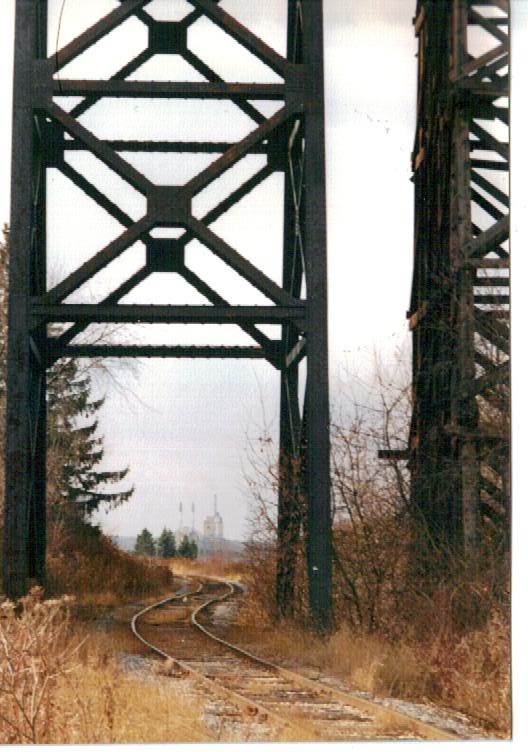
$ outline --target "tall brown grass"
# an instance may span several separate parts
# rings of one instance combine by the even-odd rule
[[[221,552],[218,552],[206,557],[201,557],[197,559],[177,558],[167,560],[167,565],[175,576],[202,576],[218,577],[237,580],[242,578],[246,570],[245,566],[241,561]]]
[[[97,529],[75,518],[66,524],[56,523],[51,526],[47,555],[47,591],[51,594],[75,594],[77,603],[88,603],[92,606],[106,606],[137,598],[164,593],[172,587],[173,577],[171,570],[157,559],[138,557],[118,549],[111,540]]]
[[[406,612],[393,612],[393,627],[368,631],[353,626],[345,620],[329,636],[318,636],[304,626],[286,621],[274,622],[271,594],[267,592],[263,600],[262,578],[255,589],[251,588],[245,604],[239,615],[236,638],[269,660],[307,670],[314,674],[330,674],[345,680],[350,686],[381,696],[388,696],[417,701],[431,701],[467,714],[479,725],[500,738],[507,738],[511,732],[510,663],[510,633],[508,608],[495,602],[486,609],[475,627],[474,609],[472,626],[466,623],[469,595],[459,600],[456,595],[459,588],[442,588],[430,597],[416,595]]]
[[[0,743],[72,744],[134,742],[201,742],[213,740],[199,718],[201,710],[200,702],[184,701],[173,684],[136,678],[120,670],[111,656],[88,632],[73,625],[68,615],[69,599],[41,600],[41,590],[35,589],[16,606],[6,601],[0,607]]]

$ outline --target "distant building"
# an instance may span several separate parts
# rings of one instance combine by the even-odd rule
[[[215,494],[214,501],[214,514],[206,517],[204,521],[204,539],[213,540],[222,540],[224,536],[223,531],[223,520],[217,509],[217,499]]]
[[[185,537],[191,542],[199,543],[199,535],[195,528],[195,521],[194,517],[195,513],[194,502],[192,505],[192,525],[190,528],[183,525],[183,506],[180,501],[180,524],[177,530],[174,532],[176,545],[179,546]]]
[[[179,526],[174,532],[176,546],[179,547],[185,536],[191,542],[196,543],[200,555],[209,555],[230,550],[234,547],[238,553],[239,547],[235,542],[229,542],[224,539],[224,525],[222,516],[218,513],[217,498],[215,494],[214,501],[214,508],[213,513],[204,519],[203,528],[203,536],[198,532],[195,525],[195,511],[194,504],[192,504],[192,526],[184,525],[183,516],[183,506],[180,501],[179,510],[180,515]]]
[[[203,537],[200,543],[199,549],[201,554],[207,555],[220,552],[225,549],[224,530],[222,517],[218,511],[216,494],[214,500],[214,513],[205,518],[203,528]]]
[[[189,540],[191,539],[191,532],[190,528],[186,527],[180,527],[174,531],[174,538],[176,541],[176,545],[179,546],[183,539],[186,538]]]

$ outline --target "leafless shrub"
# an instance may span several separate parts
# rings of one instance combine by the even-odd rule
[[[0,729],[2,726],[2,741],[10,743],[49,743],[54,737],[54,731],[57,721],[56,693],[59,679],[73,670],[75,653],[78,647],[69,635],[68,597],[42,601],[40,588],[35,588],[16,605],[8,600],[0,604]]]
[[[332,431],[332,497],[334,572],[333,604],[336,632],[321,642],[298,624],[273,625],[275,572],[279,558],[276,549],[276,494],[280,469],[276,447],[266,435],[253,445],[248,475],[253,501],[252,525],[253,537],[247,551],[252,601],[245,624],[252,626],[250,615],[258,612],[260,622],[259,645],[264,637],[266,655],[288,659],[343,675],[361,689],[413,699],[427,698],[464,711],[502,737],[509,732],[510,716],[509,651],[509,565],[492,531],[483,528],[481,562],[470,568],[452,552],[447,568],[440,573],[434,566],[435,551],[431,549],[431,562],[424,562],[427,578],[422,579],[415,563],[416,542],[429,536],[425,520],[410,502],[407,464],[396,459],[379,460],[379,449],[404,449],[407,445],[411,405],[410,380],[403,355],[397,355],[390,373],[378,363],[369,382],[349,378],[342,389],[339,410],[334,405]],[[296,598],[305,605],[306,589],[302,577],[295,577]],[[299,571],[304,571],[303,536],[301,532],[297,549]],[[497,416],[490,411],[484,416],[496,433]]]

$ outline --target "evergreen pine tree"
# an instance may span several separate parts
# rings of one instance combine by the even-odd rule
[[[82,361],[65,358],[58,361],[48,370],[47,383],[48,409],[47,413],[48,443],[47,467],[48,483],[47,494],[49,503],[58,512],[59,508],[75,515],[82,520],[101,505],[112,508],[129,499],[133,492],[133,488],[113,492],[107,487],[124,480],[129,468],[112,472],[97,471],[97,467],[104,455],[103,438],[97,435],[98,422],[95,416],[103,404],[103,400],[93,400],[91,394],[90,365],[84,367]],[[4,423],[5,405],[5,379],[7,355],[7,310],[9,230],[5,225],[0,240],[0,420]],[[0,501],[3,501],[3,431],[0,431],[0,486]]]
[[[166,528],[164,528],[157,541],[157,553],[160,558],[172,558],[176,556],[176,545],[174,533]]]
[[[134,551],[136,554],[144,556],[156,556],[156,549],[154,539],[151,533],[145,527],[141,533],[137,535]]]
[[[104,456],[103,438],[97,435],[98,422],[95,416],[104,403],[104,399],[95,400],[91,398],[91,379],[88,371],[83,371],[77,359],[62,359],[51,368],[48,377],[48,451],[51,459],[48,465],[50,491],[55,491],[49,497],[71,502],[86,514],[93,512],[102,504],[109,508],[113,508],[128,500],[133,492],[133,488],[112,492],[107,487],[124,480],[129,468],[117,471],[101,471],[97,469]]]
[[[178,548],[177,555],[184,558],[194,559],[198,557],[197,556],[198,551],[196,542],[189,540],[188,536],[184,535],[180,544]]]

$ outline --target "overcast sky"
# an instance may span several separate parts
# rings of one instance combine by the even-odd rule
[[[405,314],[409,303],[412,256],[413,200],[410,160],[415,128],[416,44],[412,22],[416,0],[325,1],[329,310],[332,403],[338,402],[342,371],[364,371],[374,348],[380,349],[390,361],[395,346],[407,338]],[[137,363],[135,376],[122,372],[115,375],[126,388],[119,390],[106,383],[107,399],[101,419],[109,469],[130,465],[130,480],[137,489],[133,501],[101,518],[107,533],[133,535],[146,525],[155,535],[165,526],[179,525],[179,503],[183,503],[185,524],[190,524],[191,504],[195,503],[197,527],[201,530],[204,516],[211,513],[215,493],[227,538],[242,538],[245,532],[248,496],[243,474],[246,437],[256,438],[265,431],[277,434],[279,380],[274,368],[258,361],[151,361]],[[158,105],[157,116],[147,115],[136,100],[129,105],[107,101],[84,116],[83,123],[102,137],[166,137],[166,124],[174,121],[169,107],[177,107],[182,137],[198,140],[212,134],[205,131],[214,121],[218,140],[244,137],[252,123],[229,103]],[[50,281],[55,282],[121,231],[120,226],[95,207],[54,170],[50,174]],[[281,178],[277,174],[216,224],[213,229],[273,277],[280,276],[281,230],[280,206]],[[192,32],[191,44],[221,74],[234,80],[274,80],[269,71],[242,52],[209,24],[200,22]],[[285,40],[285,2],[249,3],[245,0],[224,0],[221,5],[282,52]],[[144,28],[135,20],[130,20],[127,32],[85,55],[90,77],[103,75],[110,60],[114,70],[143,46]],[[9,125],[10,113],[14,0],[2,0],[0,35],[0,123]],[[233,303],[259,302],[236,276],[196,246],[188,253],[197,270],[212,279]],[[60,48],[83,27],[118,4],[110,0],[66,0],[58,39]],[[128,302],[203,302],[172,275],[156,275],[124,300]],[[71,162],[121,201],[133,217],[142,215],[142,200],[93,160],[76,156]],[[202,157],[172,162],[166,158],[134,163],[156,183],[182,182],[207,163]],[[94,300],[137,266],[144,252],[139,244],[71,300]],[[9,220],[9,127],[0,130],[0,222]],[[138,72],[137,78],[184,77],[191,71],[164,56]],[[172,329],[169,342],[219,342],[218,333],[201,327]],[[200,211],[229,187],[229,179],[201,198]],[[58,0],[51,0],[52,47],[57,37]],[[259,169],[257,157],[240,163],[240,176]],[[150,328],[150,341],[168,341],[165,327]],[[62,72],[63,77],[81,75],[82,60]],[[246,342],[234,330],[224,334],[223,342]],[[525,22],[527,4],[519,0],[519,26]],[[157,0],[159,13],[171,0]],[[207,107],[209,115],[202,117],[196,107]]]

